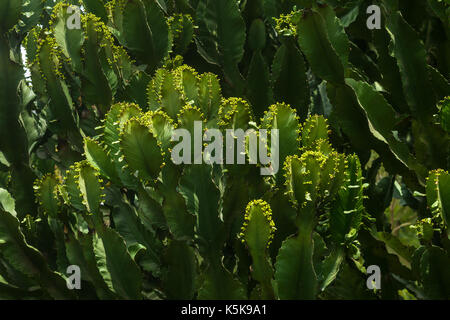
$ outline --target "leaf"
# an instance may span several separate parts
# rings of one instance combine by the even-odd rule
[[[25,240],[24,236],[20,229],[18,220],[10,214],[0,209],[0,244],[2,255],[15,269],[33,278],[55,299],[73,299],[75,294],[67,289],[66,283],[62,277],[49,269],[47,263],[41,253],[36,249],[28,245]]]
[[[22,34],[26,33],[35,26],[37,25],[40,19],[43,12],[44,6],[44,2],[40,0],[30,0],[26,1],[17,1],[22,3],[22,7],[20,19],[18,26]]]
[[[96,242],[94,239],[95,253],[99,269],[103,269],[103,273],[102,275],[107,283],[110,282],[113,289],[123,299],[137,300],[142,298],[141,292],[142,282],[142,276],[139,268],[133,260],[127,250],[125,243],[115,230],[104,227],[99,234],[100,238]],[[106,264],[107,272],[105,274],[104,266]]]
[[[403,92],[403,86],[400,71],[395,58],[390,53],[390,45],[391,39],[389,33],[384,29],[383,29],[373,33],[374,41],[378,55],[378,67],[382,76],[380,82],[383,87],[390,94],[392,106],[398,111],[409,113],[409,107],[405,99]]]
[[[446,266],[450,264],[450,259],[447,253],[442,249],[435,246],[431,246],[424,251],[420,259],[420,276],[423,283],[426,296],[429,299],[449,299],[450,295],[450,278]]]
[[[162,204],[162,209],[170,231],[176,239],[190,239],[194,237],[194,233],[195,217],[188,212],[185,200],[179,192],[178,186],[179,182],[179,176],[175,164],[170,163],[163,168],[161,176],[162,180],[162,183],[158,185],[158,189],[164,197]]]
[[[312,11],[306,11],[300,19],[297,29],[299,45],[310,64],[312,71],[317,74],[320,78],[331,82],[337,84],[344,82],[344,67],[337,53],[333,47],[329,37],[326,23],[322,16],[316,12]],[[316,54],[321,51],[320,55]]]
[[[391,36],[393,43],[393,52],[400,70],[403,84],[403,88],[405,96],[412,113],[416,119],[422,122],[427,122],[436,110],[436,102],[435,97],[428,74],[426,51],[424,46],[415,31],[403,18],[400,13],[396,12],[387,17],[387,28]]]
[[[162,243],[157,238],[152,229],[149,230],[145,228],[132,206],[124,200],[122,200],[122,196],[119,191],[108,188],[107,193],[108,197],[107,201],[112,207],[112,216],[115,225],[115,229],[124,239],[128,248],[138,244],[142,245],[146,251],[140,258],[138,262],[145,258],[146,269],[152,272],[156,277],[160,276]]]
[[[199,52],[207,62],[217,64],[223,67],[225,75],[233,88],[237,93],[242,89],[242,78],[239,72],[237,65],[241,60],[243,56],[246,36],[245,31],[245,24],[235,0],[200,0],[197,7],[197,20],[199,23],[199,28],[196,40]]]
[[[218,188],[213,182],[211,172],[213,171],[209,165],[196,165],[185,168],[180,183],[180,192],[186,200],[186,205],[190,213],[196,216],[197,220],[197,235],[201,246],[207,256],[218,256],[225,239],[225,235],[223,231],[223,223],[219,217],[219,204],[220,194]],[[202,181],[201,185],[197,181]]]
[[[374,238],[385,243],[387,252],[394,254],[398,256],[400,262],[407,267],[411,269],[411,264],[413,252],[413,248],[404,246],[398,238],[389,233],[383,232],[377,232],[374,236]]]
[[[173,52],[180,55],[185,54],[194,38],[194,24],[193,20],[190,15],[184,14],[176,14],[169,18],[169,22],[173,45]]]
[[[9,193],[8,191],[2,188],[0,188],[0,210],[2,209],[14,216],[17,216],[17,214],[15,210],[15,201]]]
[[[241,300],[246,299],[244,288],[241,283],[232,276],[221,264],[219,264],[210,266],[206,272],[204,281],[199,291],[198,300]]]
[[[0,35],[7,32],[10,29],[18,22],[21,12],[23,0],[4,0],[0,5]]]
[[[147,22],[151,30],[152,34],[156,60],[156,64],[159,64],[168,54],[170,49],[169,32],[169,26],[163,12],[160,8],[165,8],[160,4],[165,0],[142,0],[145,6],[146,12],[145,10]]]
[[[369,123],[365,113],[361,107],[355,93],[351,87],[347,85],[343,86],[334,86],[328,82],[327,89],[327,94],[334,107],[333,114],[343,132],[349,139],[355,149],[360,153],[368,150],[372,148],[376,150],[379,154],[388,155],[387,145],[376,139],[371,133]]]
[[[97,294],[100,299],[107,299],[111,300],[115,298],[114,293],[110,290],[102,277],[97,265],[94,253],[93,241],[93,237],[90,235],[78,234],[76,239],[73,235],[68,234],[68,240],[65,244],[67,257],[72,265],[78,265],[82,271],[81,274],[82,279],[91,282],[95,288]]]
[[[376,137],[388,144],[395,156],[407,166],[412,168],[418,170],[415,160],[409,152],[407,145],[395,138],[393,132],[395,130],[396,122],[396,113],[383,96],[367,83],[360,81],[358,82],[352,79],[346,79],[347,84],[353,88],[358,98],[360,104],[365,111],[370,122],[372,131]]]
[[[103,0],[83,0],[83,4],[87,11],[92,13],[101,18],[103,22],[107,23],[108,18],[107,15],[103,2]]]
[[[347,69],[350,49],[350,44],[344,28],[339,18],[337,18],[335,13],[332,7],[328,6],[322,6],[317,9],[317,11],[323,18],[325,22],[328,36],[332,45],[339,57],[342,63],[344,70]]]
[[[173,240],[169,245],[165,253],[165,260],[168,266],[168,269],[163,281],[166,295],[168,299],[181,300],[192,300],[195,292],[195,283],[197,276],[197,263],[194,250],[183,241],[177,241]]]
[[[18,93],[20,82],[23,77],[23,70],[19,64],[17,64],[10,59],[10,47],[5,37],[0,37],[0,84],[0,120],[0,150],[7,161],[12,165],[11,169],[11,193],[16,201],[16,208],[20,218],[24,218],[25,214],[35,213],[35,208],[34,194],[32,186],[35,179],[35,175],[28,166],[29,161],[28,150],[28,142],[26,132],[19,118],[21,107],[20,101]],[[2,3],[2,5],[10,3],[7,1]],[[14,139],[9,138],[14,136]]]
[[[251,49],[252,50],[256,52],[264,49],[266,45],[266,33],[264,21],[260,19],[254,19],[250,27],[248,39],[248,42]]]
[[[150,70],[153,70],[162,60],[167,54],[169,41],[168,36],[169,28],[159,7],[154,0],[133,0],[127,2],[124,8],[123,15],[123,34],[126,45],[136,56],[147,64]]]
[[[444,99],[449,94],[450,90],[450,84],[448,80],[436,69],[429,65],[428,64],[428,69],[430,74],[432,86],[436,96],[436,100],[439,101]]]
[[[326,257],[322,262],[320,270],[318,273],[319,282],[320,290],[323,291],[331,284],[333,283],[341,270],[341,266],[345,258],[343,249],[336,249],[331,252],[331,254]]]

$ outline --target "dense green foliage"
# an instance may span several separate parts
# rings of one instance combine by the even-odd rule
[[[450,299],[450,1],[375,0],[382,10],[382,29],[369,30],[366,25],[368,0],[66,0],[0,0],[0,299]],[[174,129],[194,130],[194,121],[203,121],[203,128],[238,129],[279,129],[280,171],[272,176],[261,176],[258,165],[216,164],[175,165],[171,159]],[[81,268],[82,290],[69,290],[66,285],[67,266],[77,265]],[[374,264],[381,268],[381,289],[367,289],[367,268]],[[76,13],[70,5],[81,5],[80,28],[72,28],[68,22],[76,23]],[[269,140],[264,147],[270,152],[273,145]]]

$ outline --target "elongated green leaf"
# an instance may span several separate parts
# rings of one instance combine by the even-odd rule
[[[416,169],[417,165],[409,152],[407,145],[396,139],[393,134],[396,124],[396,116],[395,112],[389,103],[385,100],[383,96],[367,83],[360,81],[358,82],[352,79],[347,79],[346,82],[354,89],[360,104],[365,111],[370,122],[372,130],[377,137],[378,138],[389,144],[390,148],[399,160],[403,162],[406,165]]]
[[[324,6],[317,9],[318,13],[322,16],[325,22],[328,36],[332,45],[339,57],[342,63],[344,70],[347,68],[350,49],[350,44],[347,36],[339,18],[337,18],[335,13],[332,7],[328,6]]]
[[[33,278],[55,299],[69,299],[74,298],[74,293],[68,290],[64,279],[58,274],[50,270],[42,254],[36,249],[28,245],[19,227],[19,221],[12,215],[0,209],[0,247],[2,252],[2,256],[17,270]]]
[[[34,193],[32,188],[33,182],[36,178],[34,174],[28,166],[29,161],[28,152],[29,147],[25,130],[19,118],[21,110],[21,106],[18,93],[20,82],[23,77],[23,71],[19,65],[10,59],[10,45],[3,35],[0,39],[0,81],[3,85],[0,85],[0,136],[0,150],[8,162],[13,165],[11,175],[12,188],[10,190],[16,201],[17,210],[19,214],[19,218],[23,218],[27,214],[33,214],[35,211]],[[8,0],[1,5],[9,3]]]
[[[2,209],[8,212],[14,216],[18,215],[17,214],[15,210],[15,201],[9,193],[8,191],[2,188],[0,188],[0,205],[1,205],[0,209]]]
[[[162,169],[162,183],[158,185],[158,189],[164,197],[162,205],[162,209],[169,229],[176,239],[192,239],[194,235],[195,216],[189,213],[187,209],[185,200],[179,192],[178,186],[180,177],[175,165],[170,163]]]
[[[101,18],[103,20],[102,21],[106,23],[108,19],[106,10],[104,6],[104,0],[83,0],[83,4],[87,11],[92,13]]]
[[[373,34],[374,42],[378,55],[378,67],[382,75],[380,82],[389,94],[392,100],[391,103],[396,110],[409,113],[409,107],[405,99],[403,92],[403,86],[400,71],[395,58],[390,53],[390,47],[389,47],[391,40],[389,33],[385,30],[379,30]]]
[[[138,216],[132,206],[123,200],[121,195],[118,190],[107,189],[108,202],[113,206],[112,214],[117,232],[124,238],[128,248],[129,248],[137,244],[142,245],[146,250],[142,257],[138,261],[142,261],[141,265],[145,263],[144,268],[151,271],[156,276],[160,276],[160,257],[163,243],[159,242],[152,230],[147,230],[139,219]]]
[[[449,299],[450,295],[450,278],[446,267],[450,263],[450,259],[447,253],[443,249],[433,246],[424,251],[420,259],[420,275],[424,285],[425,293],[428,299]]]
[[[96,293],[100,299],[114,299],[115,297],[114,293],[109,289],[102,277],[98,269],[94,253],[93,240],[91,235],[79,234],[76,239],[72,234],[68,236],[69,239],[66,243],[66,253],[68,259],[72,265],[78,265],[82,271],[81,274],[82,279],[90,282],[94,285]]]
[[[450,82],[436,69],[429,65],[428,64],[428,69],[430,74],[432,86],[436,96],[436,100],[439,101],[444,99],[449,94],[450,90]]]
[[[393,43],[393,52],[400,70],[403,84],[403,88],[406,99],[413,115],[420,121],[425,122],[429,120],[436,110],[436,102],[435,97],[428,74],[426,52],[423,44],[414,30],[403,18],[400,13],[396,12],[387,17],[387,28],[390,33]]]
[[[123,34],[126,45],[136,56],[147,64],[150,70],[154,69],[168,53],[169,46],[168,32],[169,28],[159,7],[154,0],[133,0],[127,2],[124,8],[123,15]]]
[[[187,300],[193,299],[195,288],[195,282],[197,275],[197,265],[194,250],[185,243],[187,242],[179,241],[172,241],[168,247],[165,255],[165,259],[169,266],[164,278],[164,282],[165,292],[168,299]],[[180,263],[181,260],[184,263]]]
[[[318,76],[333,83],[344,83],[344,67],[337,53],[333,47],[329,37],[326,23],[322,16],[316,12],[312,11],[306,11],[301,18],[297,30],[300,47],[306,56],[314,73]],[[321,54],[317,54],[319,51]]]
[[[132,259],[126,247],[124,240],[113,230],[108,228],[104,228],[100,233],[100,239],[94,241],[95,253],[99,269],[101,269],[103,277],[107,283],[111,283],[113,289],[121,298],[134,300],[141,299],[142,276],[138,267]],[[107,270],[103,269],[106,265]]]
[[[219,217],[219,202],[220,196],[219,191],[212,179],[210,166],[205,165],[197,165],[185,168],[183,176],[180,182],[180,191],[186,201],[188,210],[197,217],[197,234],[200,238],[200,242],[207,254],[216,256],[219,252],[225,238],[223,231],[223,223]],[[200,179],[202,184],[197,184]]]
[[[200,22],[198,35],[196,39],[199,52],[208,62],[217,64],[223,67],[225,75],[230,82],[233,89],[237,92],[242,91],[242,78],[237,67],[243,56],[245,40],[245,24],[235,0],[200,0],[197,9],[197,20]]]
[[[206,278],[202,286],[199,290],[199,294],[198,299],[203,300],[241,300],[246,298],[243,286],[238,280],[234,279],[232,275],[220,264],[216,265],[213,265],[209,267],[206,273]]]
[[[40,19],[44,9],[44,2],[40,0],[32,0],[24,1],[22,0],[22,4],[23,4],[21,12],[20,20],[18,24],[19,30],[24,34],[37,25]]]

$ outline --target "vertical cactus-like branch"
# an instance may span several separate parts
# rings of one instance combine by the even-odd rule
[[[13,49],[11,42],[15,36],[9,31],[17,23],[22,11],[22,1],[18,0],[8,0],[1,3],[0,8],[0,84],[0,151],[9,164],[11,176],[11,187],[10,191],[16,200],[16,205],[19,218],[24,218],[27,214],[36,215],[36,209],[32,187],[35,176],[30,167],[29,149],[26,131],[23,124],[20,119],[20,114],[22,110],[21,100],[19,96],[19,88],[21,81],[24,81],[24,71],[19,64],[18,57],[20,57],[20,53]],[[16,57],[16,61],[11,60],[12,57]]]
[[[272,217],[272,213],[269,205],[264,200],[257,200],[250,202],[247,206],[244,221],[240,236],[242,237],[242,241],[247,244],[249,250],[252,257],[252,274],[253,278],[260,282],[262,289],[262,298],[271,299],[275,298],[272,284],[273,270],[268,253],[268,247],[269,247],[276,229]]]

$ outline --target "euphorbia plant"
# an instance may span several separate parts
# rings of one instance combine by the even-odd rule
[[[446,1],[430,0],[414,3],[401,0],[378,1],[382,17],[381,29],[368,30],[366,9],[373,1],[359,0],[352,1],[120,0],[2,0],[0,7],[0,298],[115,299],[444,299],[450,296],[449,183],[450,144],[449,133],[449,7]],[[237,161],[174,163],[172,153],[178,151],[175,130],[189,131],[190,147],[182,152],[199,150],[195,130],[200,127],[201,135],[212,129],[220,130],[225,154],[227,144],[241,139],[235,132],[256,132],[259,154],[278,157],[281,170],[274,170],[273,162],[255,163],[249,134],[236,157],[245,158],[244,165]],[[81,290],[70,290],[65,282],[69,265],[81,269]],[[381,289],[373,290],[366,285],[368,266],[378,266],[381,273]],[[261,175],[261,169],[273,169],[269,175]]]

